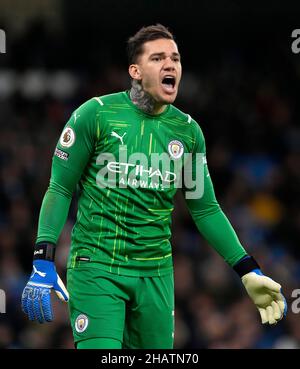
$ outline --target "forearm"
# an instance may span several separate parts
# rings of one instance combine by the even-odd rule
[[[44,197],[41,208],[39,218],[38,229],[36,243],[45,242],[56,244],[67,218],[72,197],[72,192],[61,186],[57,184],[52,182],[49,187]]]
[[[216,207],[215,211],[211,211],[205,216],[197,214],[198,213],[194,211],[193,218],[197,227],[200,232],[208,242],[224,259],[230,266],[232,266],[237,263],[240,259],[244,257],[247,253],[241,244],[232,226],[220,207]]]
[[[231,267],[247,254],[240,242],[235,231],[226,216],[223,212],[216,198],[211,177],[209,173],[207,165],[205,165],[203,169],[204,170],[203,179],[204,180],[203,185],[204,190],[202,198],[192,199],[187,199],[186,202],[193,219],[199,231],[213,248],[219,253]],[[201,183],[197,185],[201,187]]]

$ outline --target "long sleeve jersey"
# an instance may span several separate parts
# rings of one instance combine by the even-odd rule
[[[49,242],[56,243],[65,223],[74,191],[78,190],[78,206],[77,219],[72,231],[72,239],[68,263],[68,267],[95,267],[114,273],[132,276],[155,276],[171,273],[173,269],[171,238],[171,217],[174,206],[173,199],[177,190],[183,191],[187,206],[196,225],[200,232],[214,249],[222,256],[229,265],[233,265],[246,254],[233,228],[217,202],[208,169],[206,158],[205,140],[201,128],[195,120],[172,105],[168,105],[162,114],[154,115],[147,114],[134,105],[130,99],[128,91],[117,93],[90,99],[73,112],[63,130],[56,147],[53,157],[50,185],[44,197],[40,213],[38,229],[37,242]]]

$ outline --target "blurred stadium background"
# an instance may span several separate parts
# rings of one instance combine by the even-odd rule
[[[173,237],[176,295],[176,321],[175,348],[300,348],[300,315],[292,312],[292,291],[300,287],[300,108],[300,55],[291,53],[292,30],[300,28],[299,7],[287,2],[272,1],[271,5],[230,1],[202,0],[195,9],[195,1],[120,1],[0,0],[0,28],[6,31],[7,41],[6,54],[0,54],[0,288],[6,292],[7,302],[6,314],[0,314],[0,348],[74,348],[66,306],[54,298],[55,322],[45,325],[29,322],[21,311],[20,302],[21,293],[31,271],[32,250],[36,235],[39,208],[49,180],[52,154],[62,128],[73,110],[88,98],[129,88],[125,50],[126,39],[144,25],[161,22],[175,33],[182,56],[184,72],[179,96],[175,105],[192,115],[200,124],[206,137],[208,161],[218,199],[248,251],[256,257],[266,274],[282,284],[289,306],[287,318],[274,327],[265,327],[260,324],[259,315],[235,274],[196,231],[180,194],[176,198],[177,207],[173,217]],[[59,241],[57,256],[57,267],[63,278],[70,242],[70,232],[76,216],[76,202],[73,201],[68,220]]]

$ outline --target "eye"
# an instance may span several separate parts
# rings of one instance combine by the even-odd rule
[[[160,56],[156,56],[151,59],[154,61],[161,61],[161,57]]]

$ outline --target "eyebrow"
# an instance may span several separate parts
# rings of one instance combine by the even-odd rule
[[[150,58],[154,56],[164,56],[167,54],[164,52],[158,52],[150,54],[149,58],[150,56]],[[176,52],[174,52],[173,51],[172,56],[176,56],[180,57],[180,54]]]

